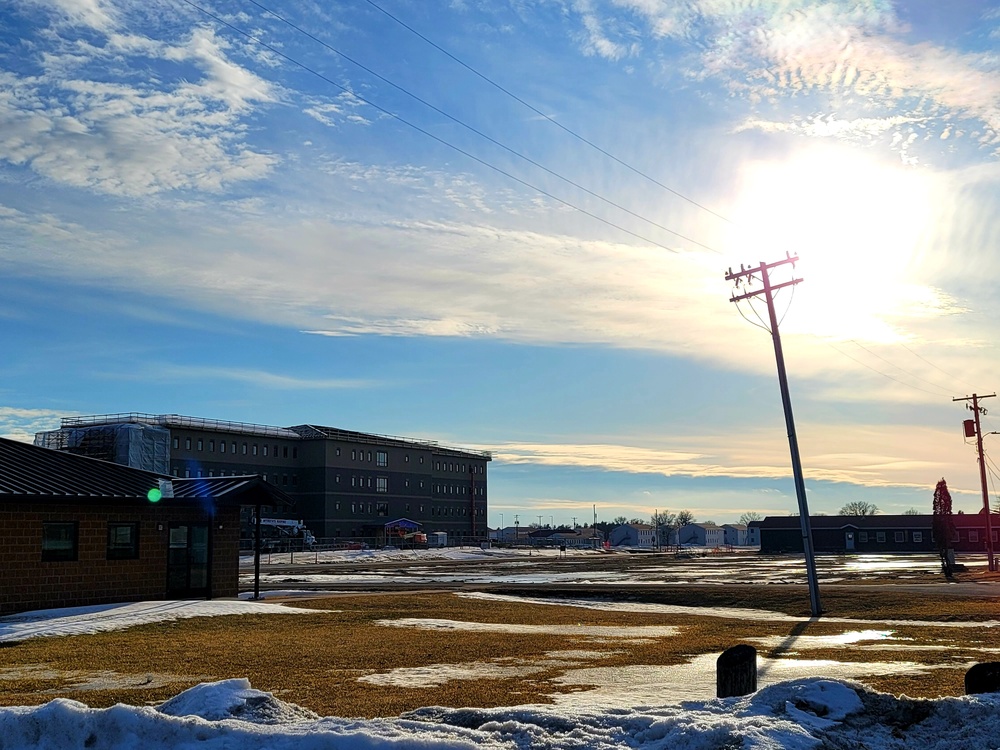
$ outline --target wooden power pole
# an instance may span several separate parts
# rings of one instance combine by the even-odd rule
[[[800,278],[772,285],[768,273],[769,269],[791,263],[793,268],[799,257],[786,254],[787,258],[770,264],[763,262],[757,267],[733,272],[730,268],[725,278],[736,283],[736,287],[756,281],[758,277],[763,288],[730,297],[733,303],[763,295],[768,307],[770,327],[775,353],[780,388],[789,443],[795,488],[798,504],[801,531],[806,564],[812,615],[817,618],[822,612],[820,600],[810,519],[798,446],[777,319],[774,306],[773,293],[779,289],[793,286],[801,282]]]
[[[987,410],[979,405],[979,400],[984,398],[995,397],[995,393],[987,395],[980,396],[976,394],[963,398],[954,398],[953,401],[971,401],[972,405],[966,405],[974,414],[974,420],[967,420],[966,437],[971,437],[968,422],[972,422],[976,439],[985,519],[986,543],[988,558],[988,570],[997,571],[997,562],[994,555],[991,514],[989,502],[981,425],[980,420],[980,414],[985,414]]]

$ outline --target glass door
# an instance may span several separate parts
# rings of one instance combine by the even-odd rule
[[[167,595],[176,597],[207,595],[209,574],[209,527],[205,525],[172,522],[169,527]]]

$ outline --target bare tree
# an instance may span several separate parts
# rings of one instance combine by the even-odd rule
[[[759,521],[763,519],[762,515],[760,513],[753,511],[747,511],[742,514],[739,519],[739,523],[743,525],[749,525],[750,522],[755,521]]]
[[[905,511],[904,511],[903,515],[921,515],[921,512],[917,509],[912,507]]]
[[[629,522],[625,516],[616,516],[611,522],[616,526],[624,525]]]
[[[676,521],[679,527],[689,524],[694,522],[695,518],[694,514],[688,510],[682,510],[677,513]]]
[[[839,515],[848,516],[867,516],[876,514],[880,511],[875,504],[865,501],[859,500],[846,503],[839,511]]]

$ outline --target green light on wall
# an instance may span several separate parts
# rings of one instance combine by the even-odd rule
[[[153,488],[148,491],[147,496],[148,501],[152,503],[156,503],[160,501],[162,497],[162,493],[160,489],[156,488]]]

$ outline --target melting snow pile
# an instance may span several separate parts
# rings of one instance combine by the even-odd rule
[[[686,703],[678,706],[572,712],[539,706],[489,709],[424,708],[393,719],[359,720],[322,717],[250,687],[248,680],[236,679],[198,685],[156,708],[119,705],[106,709],[92,709],[76,701],[58,699],[39,707],[0,708],[0,749],[29,748],[56,750],[87,748],[94,750],[160,750],[164,748],[307,750],[326,748],[353,750],[446,748],[476,750],[486,748],[639,748],[681,750],[754,750],[824,748],[912,749],[995,748],[1000,730],[1000,696],[973,696],[924,701],[874,693],[857,683],[823,680],[798,680],[770,686],[749,697]]]

